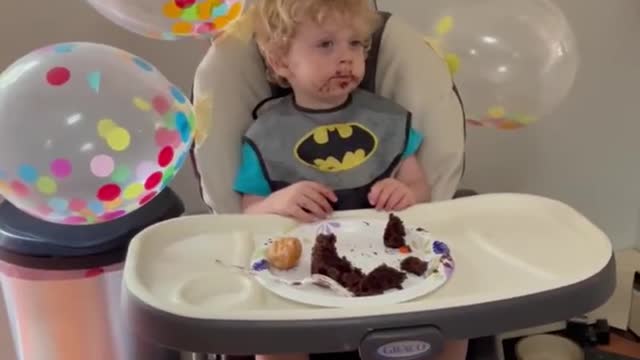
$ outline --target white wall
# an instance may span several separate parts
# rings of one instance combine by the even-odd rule
[[[575,31],[582,60],[574,90],[569,99],[552,115],[527,129],[514,132],[504,132],[470,127],[468,135],[468,165],[464,184],[482,192],[507,191],[534,193],[559,199],[576,208],[604,230],[611,238],[617,250],[640,244],[639,234],[640,212],[640,117],[636,106],[640,103],[640,48],[637,44],[640,31],[640,2],[636,0],[555,0],[565,12]],[[422,31],[427,31],[426,25],[420,21],[429,10],[429,0],[379,0],[380,6],[402,16]]]

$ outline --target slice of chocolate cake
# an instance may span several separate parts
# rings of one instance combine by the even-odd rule
[[[311,273],[324,275],[329,277],[336,281],[356,295],[361,282],[364,277],[364,273],[359,269],[353,266],[350,261],[345,258],[338,255],[336,247],[336,236],[333,234],[321,234],[316,237],[316,241],[312,249],[311,260]]]
[[[389,248],[398,249],[406,245],[405,239],[406,231],[402,220],[398,217],[391,213],[383,234],[384,245]]]
[[[360,284],[359,289],[355,292],[356,296],[369,296],[383,294],[386,290],[395,289],[402,289],[402,284],[407,277],[405,273],[383,264],[373,270],[364,278]]]
[[[422,276],[426,271],[428,267],[428,263],[414,256],[409,256],[402,261],[400,265],[401,265],[401,270],[411,273],[418,276]]]

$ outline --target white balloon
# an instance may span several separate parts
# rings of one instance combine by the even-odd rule
[[[516,128],[525,126],[550,113],[567,97],[574,83],[579,61],[575,38],[567,19],[559,8],[550,0],[445,0],[433,2],[427,21],[430,29],[427,39],[441,53],[448,63],[463,98],[468,120],[475,124],[503,128]]]
[[[195,133],[195,120],[192,107],[187,97],[152,65],[137,56],[109,46],[90,43],[68,43],[53,45],[30,53],[18,60],[0,75],[0,194],[27,213],[50,222],[76,225],[106,222],[125,215],[144,205],[170,183],[188,155]]]

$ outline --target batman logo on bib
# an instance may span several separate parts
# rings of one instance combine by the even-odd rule
[[[334,124],[317,127],[307,134],[299,141],[294,150],[294,155],[299,161],[320,171],[334,173],[354,169],[366,162],[377,150],[378,139],[370,130],[357,123],[347,123],[343,124]]]

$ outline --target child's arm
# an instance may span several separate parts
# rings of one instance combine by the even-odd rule
[[[265,197],[243,193],[242,200],[243,213],[248,214],[276,214],[291,217],[299,221],[307,222],[311,222],[326,218],[333,211],[330,202],[336,202],[337,198],[333,191],[325,186],[317,183],[307,181],[303,181],[291,185],[275,192]]]
[[[401,162],[397,172],[396,179],[404,184],[411,189],[415,197],[416,203],[431,202],[431,188],[427,179],[426,172],[422,167],[415,155],[412,155]]]
[[[253,209],[259,205],[265,198],[260,196],[243,194],[241,200],[241,205],[244,213],[251,213]]]

